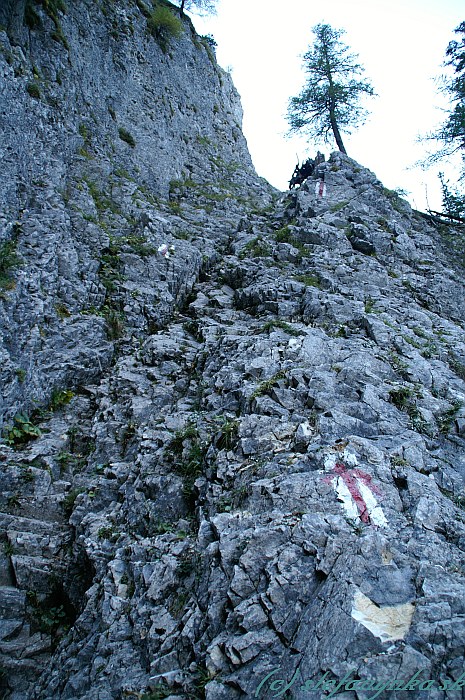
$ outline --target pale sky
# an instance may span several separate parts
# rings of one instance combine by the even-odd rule
[[[299,93],[305,81],[301,57],[313,42],[312,26],[322,22],[347,32],[341,39],[358,57],[378,96],[365,102],[371,114],[367,122],[351,135],[342,134],[348,155],[374,172],[386,187],[403,189],[409,192],[408,199],[415,208],[423,210],[427,207],[426,191],[430,209],[441,209],[441,195],[437,173],[441,170],[453,180],[457,172],[446,162],[425,172],[414,164],[426,155],[429,144],[417,142],[418,137],[435,129],[442,122],[447,103],[434,82],[444,71],[442,65],[448,43],[454,38],[453,30],[465,19],[464,0],[286,0],[219,0],[217,16],[206,18],[192,17],[198,33],[213,35],[218,44],[217,59],[222,67],[231,70],[234,83],[240,94],[244,113],[243,129],[257,172],[277,188],[286,190],[297,159],[315,155],[319,147],[327,156],[337,146],[312,144],[304,137],[286,137],[288,124],[285,118],[289,98]]]

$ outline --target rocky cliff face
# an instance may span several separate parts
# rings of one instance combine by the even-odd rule
[[[343,698],[389,697],[389,684],[421,681],[397,697],[460,698],[464,670],[465,402],[464,286],[459,262],[463,233],[435,226],[348,157],[334,153],[297,192],[279,194],[255,175],[240,128],[240,106],[232,84],[186,19],[183,36],[163,51],[147,31],[143,5],[124,2],[99,4],[83,1],[53,16],[35,7],[41,25],[1,34],[3,164],[0,260],[4,439],[1,447],[0,660],[3,694],[14,700],[156,698],[309,698],[337,688]]]
[[[107,342],[102,313],[117,327],[117,313],[123,313],[136,334],[164,322],[195,277],[202,257],[191,239],[203,235],[208,209],[219,201],[262,198],[257,182],[241,131],[241,105],[228,75],[217,66],[208,44],[195,34],[187,19],[182,39],[168,46],[165,54],[148,31],[146,18],[134,4],[79,2],[64,15],[54,14],[55,22],[36,6],[36,29],[26,29],[24,46],[10,45],[5,35],[2,47],[1,119],[4,177],[1,196],[3,239],[14,241],[21,259],[14,290],[9,292],[2,326],[8,328],[1,351],[1,378],[10,412],[33,399],[44,402],[53,387],[79,384],[95,377],[112,357],[112,345]],[[162,245],[169,235],[183,241],[174,264],[180,274],[161,271],[150,262],[150,247]],[[164,211],[172,215],[186,190],[194,191],[198,202],[197,231],[190,230],[184,218],[164,217]],[[130,264],[123,281],[124,258],[140,252],[137,272]],[[202,254],[208,258],[212,244],[206,243]],[[27,373],[21,383],[16,376],[18,370]]]

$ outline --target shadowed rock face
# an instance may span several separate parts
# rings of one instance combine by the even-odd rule
[[[2,0],[2,3],[0,7],[0,26],[1,26],[8,31],[10,41],[16,44],[20,43],[24,33],[24,17],[26,4],[26,0]]]
[[[57,25],[37,7],[43,25],[29,33],[28,44],[17,48],[1,33],[2,134],[6,177],[1,181],[1,302],[4,444],[0,445],[1,496],[0,659],[2,691],[12,700],[118,699],[123,697],[231,699],[285,697],[320,697],[318,681],[341,683],[345,699],[372,696],[367,686],[409,679],[420,671],[432,698],[459,697],[463,670],[465,409],[464,287],[458,254],[463,231],[436,228],[356,162],[336,152],[295,192],[279,194],[254,173],[240,128],[240,106],[233,86],[186,21],[184,35],[164,53],[146,30],[144,14],[128,2],[113,3],[111,13],[84,1],[57,16],[65,42],[50,39]],[[440,684],[459,682],[447,695]],[[407,697],[424,697],[417,686]]]

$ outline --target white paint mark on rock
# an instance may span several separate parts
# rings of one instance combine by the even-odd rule
[[[348,488],[343,479],[340,476],[337,480],[333,480],[333,486],[335,481],[337,481],[335,488],[338,499],[342,502],[343,507],[347,514],[350,519],[357,520],[359,516],[358,509],[354,501]]]
[[[381,507],[378,503],[375,494],[379,494],[379,490],[372,482],[372,477],[357,467],[358,463],[356,455],[345,447],[343,450],[332,451],[327,453],[324,458],[325,470],[330,472],[334,477],[328,476],[324,480],[331,483],[348,517],[353,520],[360,519],[362,522],[380,527],[387,527],[387,520]]]
[[[397,605],[381,607],[377,605],[361,592],[358,589],[355,594],[351,614],[354,619],[365,627],[375,636],[379,638],[383,642],[390,642],[404,639],[410,628],[415,608],[412,603],[405,603]]]
[[[368,486],[365,485],[362,481],[358,481],[358,487],[362,497],[366,503],[371,522],[379,527],[387,527],[388,523],[381,507],[377,502],[375,496]]]
[[[157,250],[165,259],[169,259],[171,255],[175,253],[175,247],[172,245],[168,246],[165,242],[165,244],[160,245]]]
[[[320,197],[326,197],[326,185],[323,180],[318,180],[315,185],[315,194]]]

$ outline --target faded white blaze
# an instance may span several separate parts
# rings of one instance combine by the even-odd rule
[[[415,608],[412,603],[406,603],[390,606],[378,606],[359,590],[356,590],[353,603],[351,614],[354,619],[365,627],[375,636],[379,638],[383,642],[389,642],[404,639],[410,628]]]

